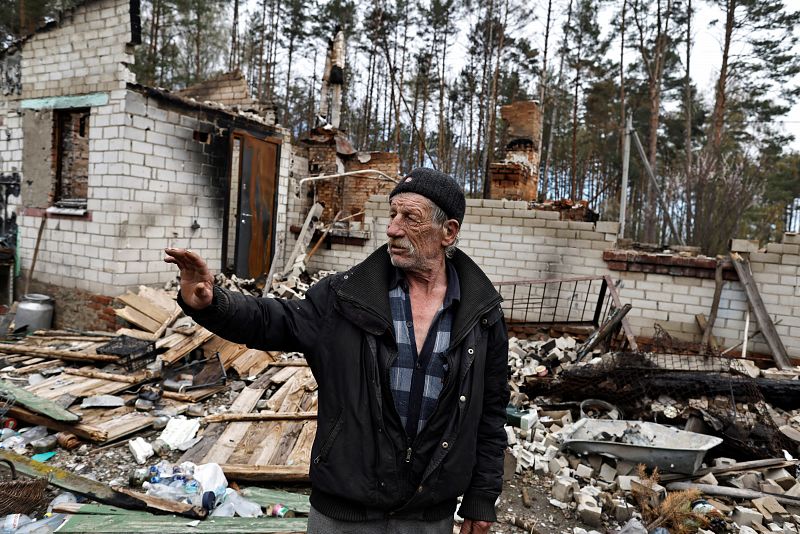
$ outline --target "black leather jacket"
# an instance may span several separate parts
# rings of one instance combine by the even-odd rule
[[[324,514],[339,520],[360,521],[387,517],[438,520],[454,513],[457,496],[464,495],[459,514],[468,519],[496,521],[494,504],[502,489],[503,456],[506,445],[504,426],[509,392],[507,378],[507,334],[500,306],[501,298],[480,268],[460,250],[451,260],[458,271],[462,297],[453,318],[448,374],[436,409],[414,442],[408,442],[390,396],[389,369],[397,354],[388,296],[392,270],[385,245],[348,271],[324,279],[312,287],[303,300],[259,299],[215,288],[213,304],[200,312],[183,307],[197,322],[226,339],[258,349],[303,352],[319,385],[318,426],[311,457],[312,506]]]

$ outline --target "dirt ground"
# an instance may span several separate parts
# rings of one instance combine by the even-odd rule
[[[498,523],[493,526],[491,533],[522,534],[531,532],[511,524],[514,517],[520,518],[535,527],[534,534],[572,534],[574,526],[581,527],[587,530],[591,530],[578,519],[572,510],[562,510],[549,503],[551,482],[548,476],[536,475],[530,472],[514,475],[513,480],[505,482],[498,507]],[[522,489],[527,487],[532,506],[527,507],[523,504],[522,495]]]

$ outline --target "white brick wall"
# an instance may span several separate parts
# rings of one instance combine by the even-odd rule
[[[64,19],[59,27],[35,34],[23,45],[21,66],[22,84],[21,98],[37,98],[80,94],[123,89],[128,81],[135,81],[134,75],[123,65],[133,63],[133,55],[126,45],[131,39],[131,29],[128,0],[101,0],[80,6]]]
[[[701,335],[694,318],[697,313],[709,314],[714,292],[714,280],[646,273],[610,271],[602,257],[603,251],[614,247],[619,223],[611,222],[586,223],[558,220],[558,213],[520,209],[514,202],[469,199],[459,247],[476,261],[493,281],[605,275],[621,280],[620,297],[634,306],[628,317],[636,335],[653,336],[656,322],[676,338],[698,342]],[[784,244],[768,244],[767,253],[753,253],[750,258],[754,276],[768,311],[778,324],[776,328],[791,356],[800,358],[800,247],[796,243]],[[310,264],[310,269],[344,270],[362,260],[384,241],[388,209],[388,197],[376,195],[366,204],[366,221],[371,222],[372,238],[367,245],[332,245],[331,251],[320,247]],[[734,345],[741,340],[747,303],[745,294],[739,282],[725,282],[714,333],[724,346]],[[770,353],[759,336],[750,350]],[[750,315],[751,333],[757,328],[755,317]]]
[[[199,111],[192,116],[167,109],[163,102],[126,89],[111,92],[109,104],[91,109],[89,135],[89,197],[87,205],[92,220],[61,218],[48,219],[42,239],[34,277],[43,282],[113,295],[140,284],[161,284],[175,277],[175,268],[163,262],[163,248],[170,246],[191,248],[203,256],[215,272],[221,269],[225,187],[227,183],[227,167],[211,147],[193,139],[193,128],[211,131],[217,128]],[[282,148],[279,178],[276,243],[281,254],[280,242],[284,241],[291,146],[286,143]],[[29,269],[41,218],[22,214],[19,219],[22,268]],[[3,159],[3,171],[19,163]],[[164,149],[171,146],[169,155],[157,156],[156,152]],[[190,228],[195,220],[201,226],[196,230]]]

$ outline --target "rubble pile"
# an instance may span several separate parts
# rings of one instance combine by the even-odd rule
[[[511,401],[506,429],[513,468],[519,479],[550,481],[548,503],[552,512],[563,514],[564,519],[577,518],[584,526],[572,528],[575,534],[591,531],[636,533],[695,532],[708,533],[797,532],[800,521],[800,485],[795,457],[800,443],[800,409],[775,408],[761,397],[755,401],[731,394],[731,385],[745,379],[755,387],[755,379],[782,380],[785,386],[798,387],[797,369],[778,371],[760,368],[748,360],[733,360],[728,364],[704,357],[702,365],[683,354],[684,373],[703,373],[710,379],[727,380],[728,394],[682,396],[682,389],[674,389],[670,395],[639,389],[634,396],[614,382],[613,369],[619,372],[623,381],[630,378],[613,354],[594,354],[586,361],[577,360],[582,345],[572,337],[544,338],[540,336],[530,339],[509,338]],[[748,449],[737,446],[743,441],[759,435],[775,439],[771,429],[780,429],[777,455],[743,458],[738,461],[716,452],[766,451],[752,443]],[[669,356],[653,354],[636,358],[636,367],[649,369],[648,379],[665,368],[677,367]],[[590,377],[597,382],[613,382],[605,388],[589,388],[579,379],[583,394],[576,394],[565,383],[573,378]],[[534,514],[530,519],[511,518],[516,525],[541,529],[549,526],[546,519]],[[718,416],[724,411],[739,415],[725,419]],[[769,417],[768,425],[756,416],[762,412]],[[603,399],[588,398],[594,392],[604,393]]]
[[[273,276],[272,282],[266,293],[266,298],[302,299],[310,287],[326,277],[337,273],[332,270],[322,270],[310,275],[306,270],[303,255],[288,275],[284,276],[277,274]],[[215,285],[250,296],[264,297],[267,286],[265,277],[245,279],[233,274],[229,276],[218,272],[214,281]],[[165,284],[164,290],[168,292],[178,292],[181,279],[177,278]]]

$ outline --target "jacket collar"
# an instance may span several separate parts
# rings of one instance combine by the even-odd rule
[[[335,289],[340,300],[351,304],[360,309],[370,312],[369,314],[357,313],[358,323],[364,329],[378,335],[391,328],[392,320],[388,294],[394,275],[394,269],[390,261],[386,244],[376,250],[362,262],[350,269],[342,275]],[[479,267],[465,254],[457,249],[451,261],[457,272],[460,285],[460,303],[457,307],[452,327],[452,340],[459,340],[463,330],[471,325],[476,318],[498,304],[502,300],[491,282]]]

